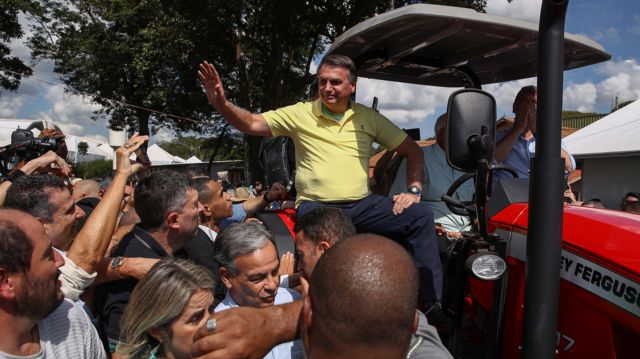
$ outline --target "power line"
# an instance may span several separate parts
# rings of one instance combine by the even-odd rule
[[[76,89],[71,86],[66,86],[60,83],[53,83],[39,78],[32,75],[30,78],[48,85],[53,86],[61,86],[71,88],[70,93],[71,92],[77,95],[93,97],[97,98],[117,104],[123,106],[143,110],[152,113],[166,116],[171,117],[177,119],[188,121],[197,124],[201,124],[201,121],[186,117],[176,115],[140,106],[131,104],[117,100],[112,99],[83,91]],[[10,70],[4,68],[0,68],[3,72],[9,73],[20,76],[24,76],[23,74]]]

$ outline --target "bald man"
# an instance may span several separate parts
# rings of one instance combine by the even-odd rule
[[[310,289],[303,307],[302,333],[306,354],[312,358],[351,358],[355,357],[370,358],[402,359],[407,356],[412,333],[418,325],[418,318],[415,310],[418,299],[418,275],[412,260],[403,247],[386,238],[370,234],[363,234],[338,243],[325,253],[318,262],[311,278]]]
[[[73,191],[72,195],[75,202],[76,202],[86,197],[93,197],[100,198],[100,190],[101,186],[100,183],[94,180],[86,179],[88,180],[81,180],[75,183],[73,187]]]

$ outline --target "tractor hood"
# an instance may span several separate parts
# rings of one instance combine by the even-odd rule
[[[436,86],[457,87],[468,85],[465,74],[471,73],[476,83],[487,84],[533,77],[538,74],[538,24],[479,13],[471,9],[434,5],[417,4],[396,9],[369,19],[353,27],[335,40],[328,53],[347,55],[356,62],[359,76],[375,79]],[[565,70],[581,67],[609,60],[610,56],[601,45],[583,36],[565,33]]]

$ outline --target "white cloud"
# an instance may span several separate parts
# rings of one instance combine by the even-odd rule
[[[16,118],[19,110],[24,104],[27,100],[23,97],[15,96],[7,96],[3,95],[0,99],[0,118]]]
[[[488,0],[486,10],[487,14],[496,15],[513,18],[538,24],[542,0],[514,0],[510,3],[506,0]]]
[[[456,89],[446,88],[431,87],[419,85],[405,84],[362,78],[358,80],[357,101],[367,105],[371,105],[374,97],[379,97],[378,107],[379,111],[397,124],[401,125],[410,122],[421,122],[426,120],[427,116],[434,115],[437,108],[446,104],[449,94]]]
[[[596,85],[590,82],[578,84],[571,84],[564,89],[563,98],[563,110],[574,110],[584,112],[592,112],[595,106],[597,97],[597,90]]]
[[[600,68],[600,72],[608,77],[598,84],[598,100],[602,103],[611,104],[617,95],[620,101],[634,100],[640,98],[640,65],[635,58],[619,61],[610,61],[604,64]]]
[[[80,136],[87,136],[103,140],[107,138],[107,129],[105,123],[94,121],[90,118],[95,110],[99,109],[98,105],[92,103],[87,99],[77,95],[65,93],[62,86],[49,86],[43,96],[43,99],[47,101],[49,105],[49,110],[41,111],[33,117],[38,120],[47,119],[52,121],[61,128],[63,132]]]

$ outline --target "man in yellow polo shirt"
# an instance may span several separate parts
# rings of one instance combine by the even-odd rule
[[[296,187],[298,194],[296,205],[300,216],[314,208],[326,205],[343,209],[352,220],[358,231],[375,233],[389,237],[403,244],[412,255],[420,274],[420,288],[419,299],[422,304],[440,300],[442,285],[442,272],[437,245],[432,211],[426,204],[420,203],[422,178],[423,152],[404,132],[379,113],[360,104],[352,102],[350,98],[356,88],[356,68],[351,58],[339,55],[328,55],[322,60],[317,73],[319,99],[311,102],[300,103],[259,114],[252,113],[235,105],[226,99],[222,83],[215,67],[207,62],[200,64],[198,75],[204,86],[209,102],[231,124],[243,133],[259,136],[287,136],[293,139],[296,151]],[[396,195],[391,199],[370,193],[368,186],[368,171],[373,141],[390,150],[394,150],[407,158],[407,191]]]

